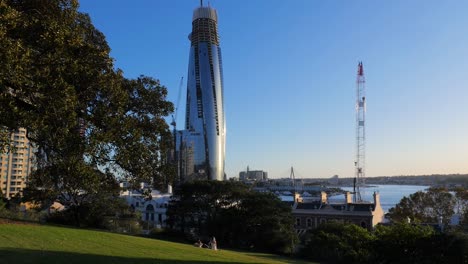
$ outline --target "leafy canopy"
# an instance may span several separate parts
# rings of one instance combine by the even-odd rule
[[[168,209],[168,224],[174,228],[193,235],[197,237],[206,239],[214,235],[220,245],[282,253],[291,253],[294,245],[297,241],[297,236],[293,227],[293,220],[290,206],[286,205],[276,196],[270,193],[260,193],[252,191],[243,183],[226,181],[222,182],[216,181],[196,181],[185,183],[176,191]]]
[[[173,105],[166,100],[167,90],[155,79],[144,76],[134,79],[125,78],[121,70],[115,69],[108,45],[103,34],[93,26],[89,16],[78,11],[78,0],[1,0],[0,5],[0,62],[0,125],[4,131],[10,132],[22,127],[28,130],[27,136],[36,150],[37,169],[30,179],[30,186],[53,191],[52,196],[59,195],[62,199],[77,205],[101,192],[115,193],[116,178],[125,177],[134,182],[151,180],[162,184],[165,154],[171,143],[170,131],[164,119],[173,109]],[[1,148],[8,146],[7,136],[0,136]]]

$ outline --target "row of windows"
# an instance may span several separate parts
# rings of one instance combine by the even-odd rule
[[[22,174],[23,172],[23,170],[12,170],[12,174]],[[0,174],[2,171],[1,166],[0,168]],[[8,171],[7,169],[6,172]]]
[[[311,218],[307,218],[306,221],[306,227],[312,227],[312,220]],[[296,218],[296,226],[301,226],[301,218]],[[326,222],[326,219],[325,218],[320,218],[320,222],[318,223],[322,223]]]
[[[26,148],[18,148],[16,152],[14,154],[13,152],[14,161],[20,160],[22,163],[23,159],[22,159],[24,156],[28,157],[29,155],[29,154],[26,150],[28,149]],[[0,161],[9,161],[9,156],[7,155],[3,156],[5,157],[0,156]],[[26,151],[25,153],[21,153],[24,151]],[[18,158],[19,158],[21,159],[17,159]]]
[[[315,224],[315,220],[316,222],[318,219],[317,226],[319,224],[325,223],[330,221],[334,221],[342,223],[354,223],[350,220],[340,219],[332,219],[320,218],[319,221],[318,218],[307,218],[306,221],[306,227],[309,228],[313,227],[313,219],[314,221],[314,226]],[[300,227],[302,225],[302,221],[300,217],[296,218],[296,227]],[[360,221],[360,226],[364,228],[367,228],[367,223],[363,220]]]
[[[10,192],[16,192],[21,191],[21,188],[19,187],[10,187]],[[7,188],[5,187],[1,189],[4,190],[2,191],[6,192]]]
[[[12,167],[15,168],[23,168],[23,164],[13,164]],[[4,164],[4,167],[8,167],[8,164]]]

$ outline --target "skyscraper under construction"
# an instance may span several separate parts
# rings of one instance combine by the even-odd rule
[[[223,92],[223,80],[222,61],[217,24],[217,13],[215,9],[201,5],[193,11],[192,32],[188,35],[191,43],[188,72],[185,125],[185,130],[181,132],[180,151],[180,173],[182,180],[198,179],[221,180],[225,179],[225,141],[226,135]]]

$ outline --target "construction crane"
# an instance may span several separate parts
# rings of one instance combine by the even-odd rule
[[[355,169],[354,188],[353,202],[362,202],[361,192],[361,188],[364,188],[365,180],[365,119],[366,109],[365,86],[365,80],[363,66],[362,62],[359,62],[358,64],[356,84],[356,152]]]
[[[180,81],[178,89],[178,95],[175,110],[174,108],[174,113],[172,116],[172,120],[171,124],[173,127],[174,139],[176,136],[176,125],[177,115],[180,103],[181,97],[181,92],[183,84],[183,77],[184,79],[183,75],[180,80]]]
[[[172,116],[172,120],[171,124],[173,127],[173,145],[174,143],[173,150],[173,157],[172,161],[177,167],[177,181],[180,180],[180,169],[179,160],[180,160],[177,154],[178,153],[177,148],[177,122],[176,124],[178,110],[179,108],[181,98],[181,94],[183,85],[183,78],[185,77],[181,77],[178,89],[178,98],[177,96],[176,106],[174,110],[174,114]]]

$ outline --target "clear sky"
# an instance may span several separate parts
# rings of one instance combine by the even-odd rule
[[[297,177],[352,177],[354,172],[355,146],[355,84],[357,63],[362,60],[366,77],[367,100],[367,176],[407,175],[445,173],[468,173],[468,1],[393,0],[389,1],[358,0],[354,1],[274,0],[211,0],[211,6],[217,9],[223,58],[225,107],[227,127],[226,170],[228,177],[236,176],[249,165],[251,169],[267,170],[271,178],[289,177],[289,167],[294,166]],[[95,26],[104,33],[111,48],[116,67],[121,68],[127,77],[136,77],[141,74],[153,76],[169,89],[169,100],[176,102],[180,77],[186,76],[190,44],[187,37],[191,30],[192,10],[199,5],[199,0],[81,0],[80,10],[89,14]],[[178,127],[183,128],[185,84],[178,116]]]

